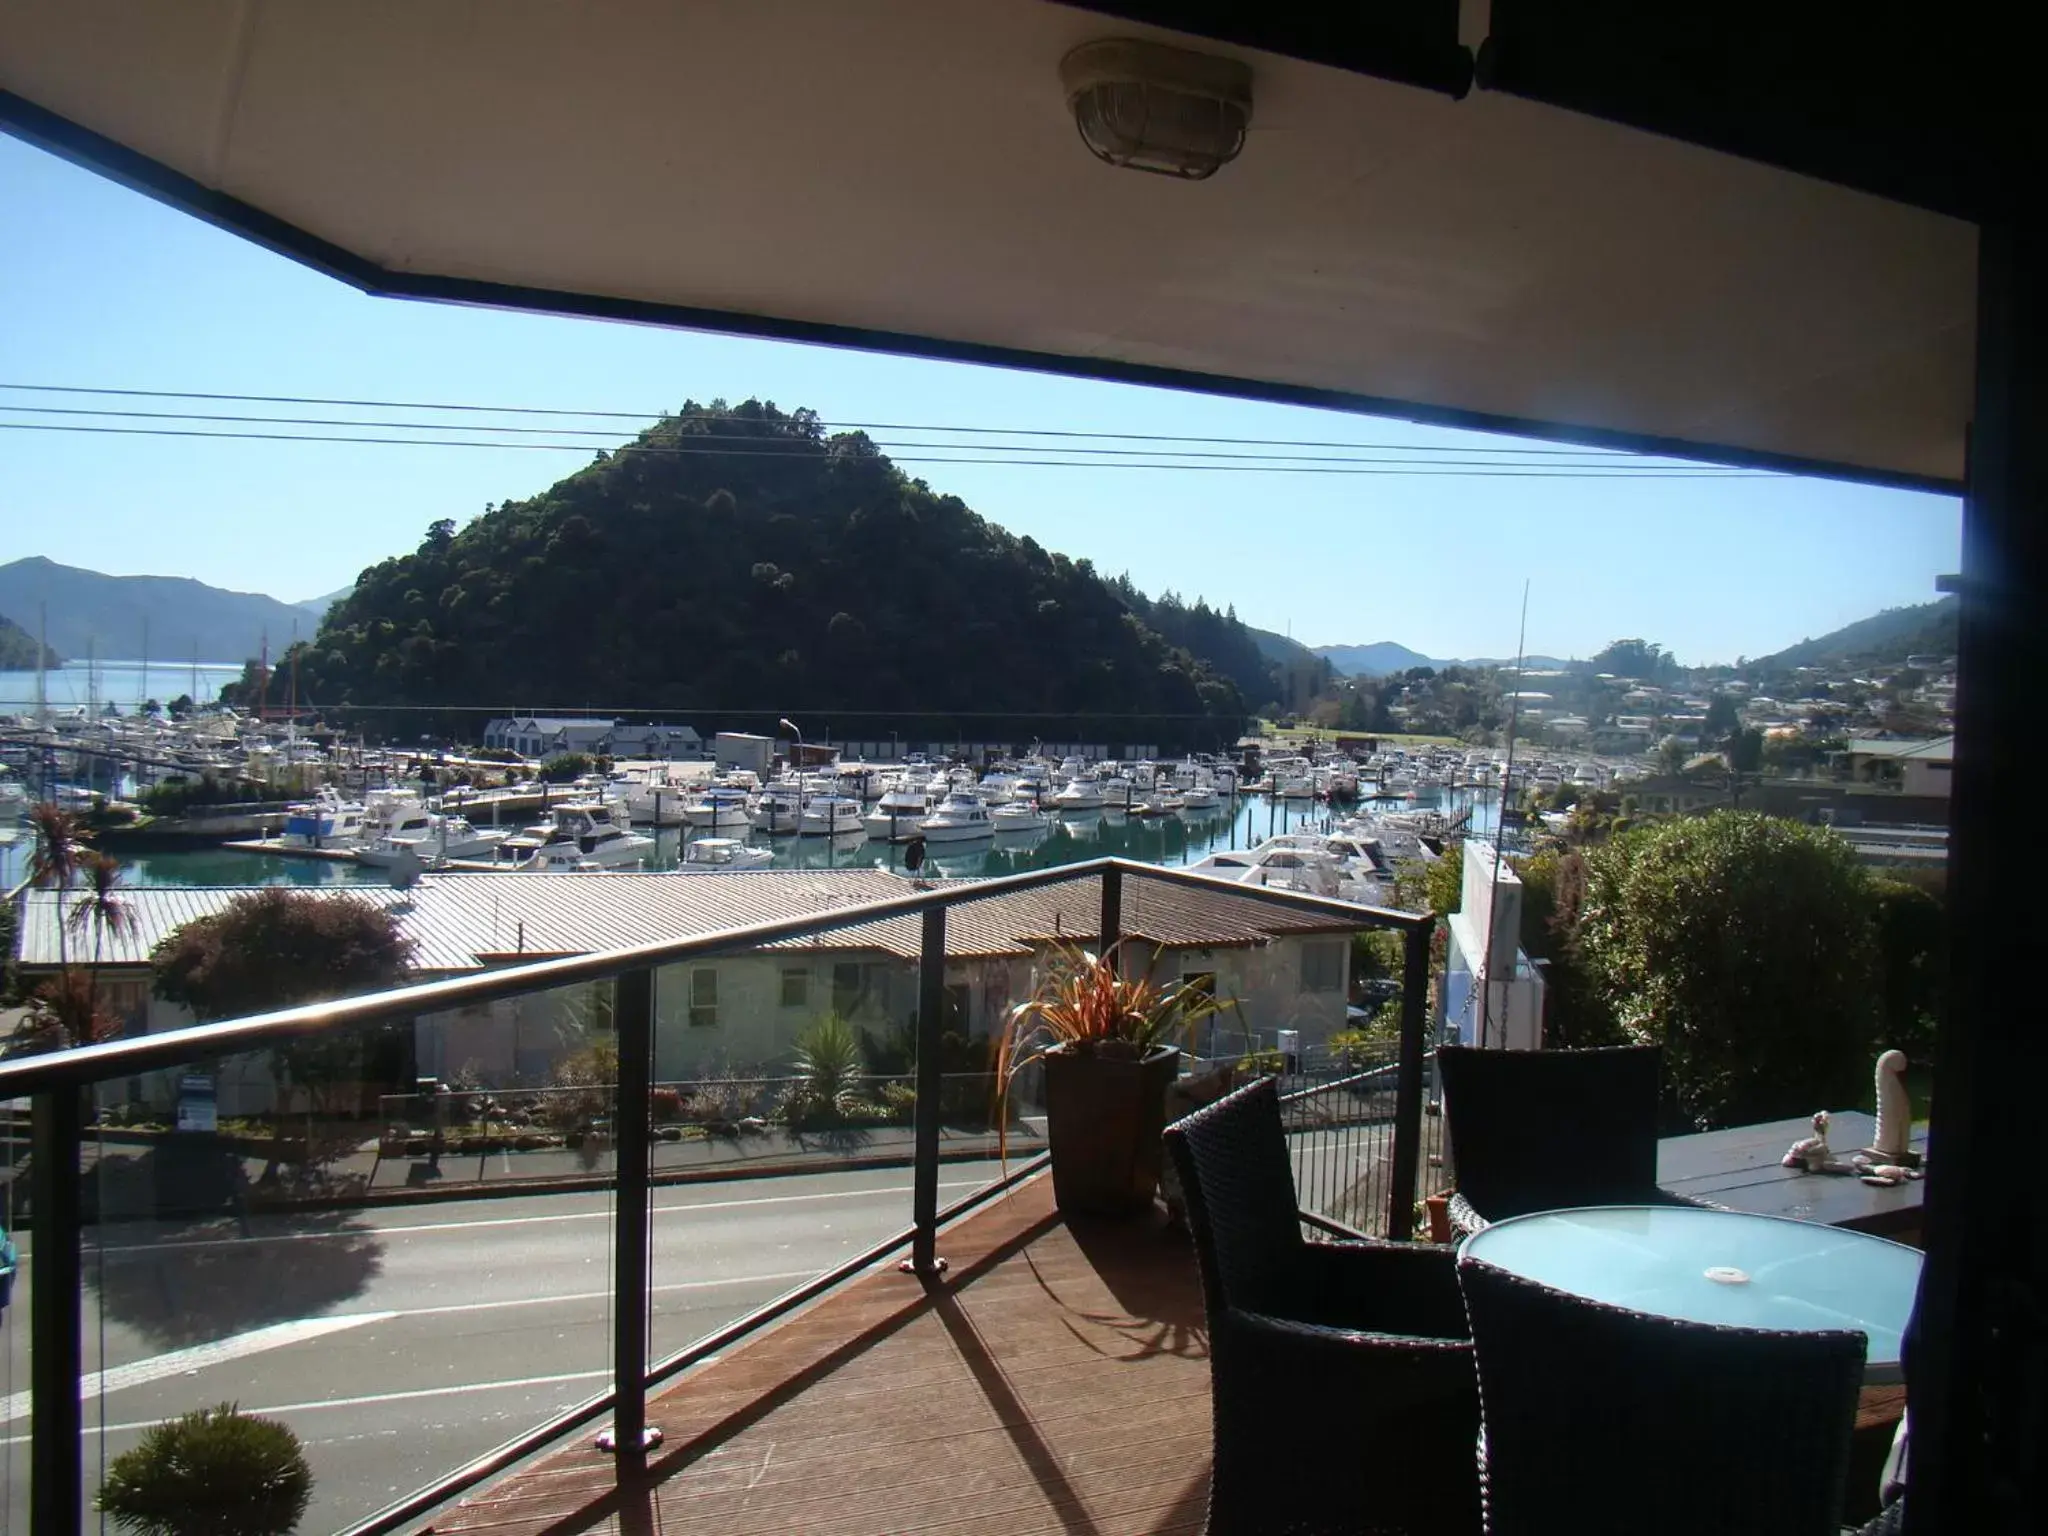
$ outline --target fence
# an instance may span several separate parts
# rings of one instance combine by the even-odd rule
[[[175,1396],[203,1364],[207,1404],[229,1396],[257,1409],[279,1380],[310,1389],[270,1348],[287,1340],[316,1353],[325,1375],[362,1367],[374,1338],[378,1390],[365,1397],[294,1404],[339,1417],[351,1402],[375,1404],[361,1435],[334,1435],[332,1456],[376,1455],[361,1483],[420,1487],[380,1510],[318,1504],[313,1517],[357,1536],[382,1536],[573,1430],[607,1416],[621,1478],[645,1470],[647,1391],[855,1275],[907,1250],[910,1271],[934,1274],[940,1228],[1043,1166],[1033,1155],[955,1165],[961,1197],[942,1205],[942,1156],[952,1134],[944,1063],[949,912],[1059,887],[1088,909],[1056,932],[1113,939],[1176,893],[1200,891],[1275,912],[1313,915],[1321,932],[1380,926],[1404,933],[1404,984],[1398,1052],[1391,1062],[1295,1090],[1288,1104],[1297,1142],[1316,1147],[1304,1203],[1357,1217],[1383,1195],[1385,1233],[1409,1237],[1423,1145],[1424,1020],[1431,919],[1109,859],[998,879],[909,890],[902,896],[623,950],[544,962],[0,1064],[0,1101],[30,1099],[27,1392],[10,1392],[5,1416],[29,1419],[29,1496],[5,1521],[36,1536],[76,1536],[86,1510],[88,1429],[100,1453],[147,1428],[136,1406],[111,1423],[108,1391],[162,1418],[194,1405]],[[372,1154],[416,1166],[480,1126],[479,1162],[594,1150],[582,1174],[598,1187],[542,1214],[377,1225],[347,1206],[276,1216],[237,1204],[239,1187],[285,1155],[198,1134],[124,1143],[87,1108],[102,1088],[159,1074],[204,1082],[191,1070],[374,1034],[422,1017],[606,983],[616,1074],[577,1086],[573,1111],[541,1094],[517,1105],[524,1132],[465,1087],[463,1103],[387,1103]],[[783,1124],[782,1135],[815,1139],[847,1169],[863,1135],[893,1137],[892,1154],[911,1168],[907,1211],[895,1203],[900,1188],[853,1183],[746,1202],[654,1194],[668,1154],[710,1143],[709,1119],[689,1120],[680,1085],[654,1082],[657,1027],[656,1004],[657,972],[676,965],[884,926],[916,936],[915,1062],[895,1097],[907,1124]],[[798,1271],[725,1277],[700,1255],[730,1236],[733,1204],[833,1214],[768,1230],[764,1243],[802,1259]],[[447,1319],[518,1318],[521,1377],[471,1383],[479,1336]],[[413,1433],[394,1433],[394,1416],[447,1390],[464,1393],[462,1411],[431,1411]],[[516,1145],[552,1115],[563,1124],[561,1148]],[[734,1107],[759,1108],[788,1090],[757,1082]],[[418,1288],[404,1307],[379,1298],[396,1277]],[[551,1263],[567,1279],[544,1293],[533,1278]],[[221,1392],[223,1372],[269,1386]],[[112,1214],[155,1219],[109,1232]],[[9,1323],[8,1369],[14,1381],[17,1336]],[[9,1226],[23,1214],[9,1185]],[[201,1217],[180,1214],[189,1193]],[[962,933],[987,931],[982,913]]]

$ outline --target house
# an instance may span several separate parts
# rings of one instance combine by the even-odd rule
[[[650,724],[623,724],[615,727],[600,745],[599,750],[615,758],[641,759],[666,762],[701,761],[706,755],[704,740],[695,728],[687,725]]]
[[[519,716],[493,718],[486,725],[483,745],[489,749],[516,753],[523,757],[536,758],[563,752],[597,752],[605,750],[603,744],[615,729],[615,722],[609,719]]]
[[[1906,795],[1948,798],[1951,792],[1955,737],[1950,735],[1929,739],[1905,739],[1851,738],[1843,758],[1855,780],[1893,785]]]
[[[904,879],[878,871],[786,871],[697,876],[665,874],[433,875],[404,892],[373,886],[308,887],[312,899],[366,903],[390,911],[415,947],[418,980],[439,979],[527,961],[642,945],[906,894]],[[656,972],[656,1077],[669,1082],[729,1071],[769,1076],[786,1067],[798,1038],[822,1013],[837,1013],[883,1038],[914,1023],[918,986],[920,922],[907,917],[862,924],[804,940]],[[1271,1045],[1283,1028],[1316,1045],[1345,1026],[1352,925],[1340,917],[1281,910],[1223,887],[1213,891],[1139,880],[1126,883],[1122,906],[1126,964],[1162,983],[1196,981],[1233,1006],[1203,1045],[1232,1052]],[[971,1039],[993,1037],[1055,942],[1095,942],[1100,910],[1099,882],[1081,881],[992,899],[961,910],[947,929],[948,1028]],[[544,1084],[601,1012],[589,990],[579,987],[416,1020],[407,1061],[390,1065],[385,1092],[425,1075],[505,1087]],[[106,937],[100,964],[100,989],[132,1034],[189,1026],[191,1014],[150,994],[149,954],[185,922],[223,910],[242,889],[136,887],[122,897],[134,918],[133,931]],[[17,964],[26,980],[55,972],[60,955],[56,892],[32,889],[21,896]],[[281,1107],[278,1086],[264,1061],[242,1057],[222,1071],[220,1113],[251,1116]],[[176,1088],[168,1074],[139,1094],[150,1103],[169,1103]]]

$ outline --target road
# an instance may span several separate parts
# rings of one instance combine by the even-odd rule
[[[334,1532],[602,1389],[609,1378],[611,1198],[606,1193],[567,1193],[252,1219],[108,1225],[102,1251],[86,1233],[87,1493],[98,1486],[101,1462],[134,1444],[148,1425],[196,1407],[226,1401],[285,1420],[304,1441],[317,1483],[304,1533]],[[652,1353],[663,1356],[910,1224],[910,1171],[891,1168],[669,1187],[655,1191]],[[24,1239],[21,1275],[5,1317],[6,1379],[0,1382],[0,1484],[9,1529],[27,1529],[29,1309],[34,1278],[33,1239]],[[993,1162],[944,1165],[940,1199],[955,1200],[998,1174]]]

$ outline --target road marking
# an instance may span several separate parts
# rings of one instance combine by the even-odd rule
[[[240,1405],[243,1413],[270,1416],[332,1409],[353,1408],[439,1397],[467,1395],[500,1390],[529,1389],[589,1380],[610,1380],[611,1372],[605,1369],[508,1380],[474,1383],[336,1399],[265,1406]],[[154,1419],[85,1427],[85,1435],[147,1430],[162,1420]],[[0,1445],[10,1446],[30,1443],[31,1436],[25,1434],[0,1438]]]
[[[325,1241],[371,1237],[402,1237],[419,1234],[611,1219],[613,1214],[609,1208],[592,1211],[380,1227],[356,1227],[330,1232],[253,1233],[242,1236],[109,1246],[89,1252],[112,1254],[166,1252],[260,1242]],[[868,1190],[828,1191],[750,1199],[654,1206],[656,1216],[698,1211],[717,1211],[810,1202],[912,1193],[913,1186],[894,1186]],[[987,1181],[941,1181],[938,1189],[980,1189]]]
[[[611,1289],[571,1293],[559,1293],[481,1302],[403,1309],[364,1315],[380,1320],[463,1314],[552,1303],[609,1299],[615,1294]],[[684,1292],[755,1283],[794,1281],[813,1278],[823,1270],[804,1270],[689,1282],[677,1282],[650,1286],[650,1293]]]
[[[104,1393],[142,1385],[227,1363],[284,1346],[391,1319],[398,1314],[386,1310],[304,1319],[268,1326],[210,1343],[184,1348],[80,1377],[80,1399],[89,1401]],[[26,1416],[30,1412],[32,1393],[24,1391],[0,1400],[0,1423]]]

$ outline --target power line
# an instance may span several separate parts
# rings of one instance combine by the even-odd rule
[[[819,418],[820,424],[847,430],[965,434],[1175,443],[1211,443],[1234,447],[1280,447],[1388,451],[1521,455],[1604,456],[1632,462],[1641,457],[1619,449],[1528,446],[1508,447],[1223,437],[1055,429],[835,421]],[[246,404],[325,406],[356,409],[417,410],[480,414],[652,422],[664,420],[714,420],[735,423],[731,414],[712,411],[678,412],[656,411],[638,412],[537,407],[178,391],[0,382],[0,390],[31,393],[209,401]]]
[[[1011,448],[993,444],[937,443],[882,438],[878,448],[959,452],[972,450],[1009,455],[1036,451],[1072,455],[1164,459],[1216,459],[1271,463],[1285,462],[1444,465],[1455,467],[1513,467],[1498,459],[1453,460],[1286,453],[1277,454],[1155,448],[1062,447],[1050,445]],[[247,425],[320,426],[445,433],[455,429],[444,423],[390,420],[0,405],[0,412],[53,416],[209,422]],[[477,424],[467,429],[528,436],[562,435],[601,438],[607,444],[618,443],[617,430]],[[658,447],[678,453],[718,453],[730,450],[715,440],[700,443],[620,444],[620,449]],[[788,446],[771,451],[790,456],[824,451],[809,439],[742,435],[742,441],[781,441]],[[1567,464],[1539,461],[1527,467],[1626,471],[1632,461],[1610,462]],[[1732,472],[1716,466],[1697,466],[1721,474]],[[1665,468],[1646,463],[1643,468]]]
[[[1508,468],[1486,460],[1486,467],[1463,468],[1442,462],[1350,461],[1339,464],[1302,463],[1287,455],[1251,463],[1172,462],[991,457],[992,446],[964,444],[958,448],[982,448],[981,455],[956,454],[948,457],[890,455],[892,464],[943,464],[1208,472],[1542,478],[1590,480],[1780,478],[1770,472],[1706,467],[1644,465],[1640,468],[1532,465]],[[0,421],[0,430],[85,433],[198,439],[371,445],[682,456],[789,458],[788,450],[626,443],[610,449],[584,443],[364,436],[298,432],[272,433],[66,423]],[[1036,452],[1076,452],[1040,446]]]

